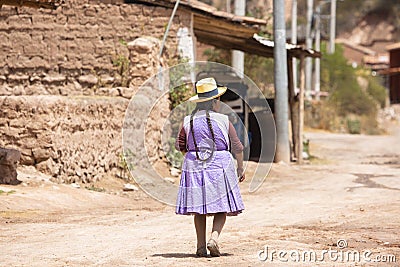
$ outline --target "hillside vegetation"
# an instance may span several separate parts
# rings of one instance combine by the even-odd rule
[[[386,90],[382,85],[379,77],[371,75],[371,71],[359,67],[354,69],[343,55],[343,49],[340,45],[336,45],[335,53],[331,55],[326,53],[326,46],[323,44],[322,49],[323,56],[321,60],[321,90],[329,93],[329,97],[325,100],[320,102],[310,102],[306,103],[306,115],[305,122],[308,127],[319,128],[332,131],[355,133],[378,134],[382,132],[378,127],[377,118],[378,109],[385,106],[387,95]]]

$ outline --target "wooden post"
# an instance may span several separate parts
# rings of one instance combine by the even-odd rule
[[[291,125],[291,160],[293,161],[297,156],[296,151],[295,132],[297,131],[295,122],[293,121],[298,117],[294,114],[296,113],[297,115],[297,109],[295,109],[295,100],[294,81],[294,77],[293,64],[291,64],[293,60],[293,58],[289,56],[288,56],[287,60],[288,64],[288,79],[289,101],[289,106]]]
[[[299,101],[298,96],[295,91],[294,83],[292,82],[293,83],[289,83],[289,89],[290,97],[289,97],[291,112],[291,117],[292,137],[294,154],[294,158],[297,162],[298,161],[299,155],[299,150],[298,146],[299,142]]]
[[[244,135],[245,133],[244,140],[245,153],[244,158],[246,160],[248,160],[250,156],[250,149],[248,140],[249,136],[248,134],[249,132],[249,114],[248,99],[247,92],[246,90],[246,95],[244,96],[244,100],[242,101],[244,109],[244,124],[245,130]]]
[[[304,59],[304,55],[301,55],[300,60],[300,88],[299,95],[298,100],[299,98],[298,114],[299,118],[298,119],[298,141],[297,145],[298,159],[298,163],[301,164],[303,163],[303,159],[302,155],[303,149],[303,139],[304,117],[304,102],[305,80],[305,72]]]

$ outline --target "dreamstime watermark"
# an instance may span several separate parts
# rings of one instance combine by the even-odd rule
[[[257,256],[260,261],[268,262],[328,262],[326,261],[347,263],[352,262],[375,263],[392,263],[396,262],[396,256],[391,254],[377,254],[372,251],[367,249],[362,251],[354,250],[346,250],[348,245],[346,239],[339,239],[336,245],[336,249],[332,248],[325,250],[285,250],[270,249],[266,244],[263,250],[258,250]]]

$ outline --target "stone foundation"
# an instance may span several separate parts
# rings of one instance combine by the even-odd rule
[[[8,149],[0,148],[0,184],[8,184],[15,185],[20,183],[20,182],[17,178],[17,165],[21,155],[19,151],[14,149]]]
[[[0,97],[0,136],[0,146],[18,148],[21,152],[21,165],[34,165],[38,170],[50,175],[60,182],[88,182],[99,179],[107,173],[116,173],[119,168],[120,154],[122,150],[121,131],[125,110],[129,101],[123,98],[71,97],[43,96],[12,96],[8,97]]]

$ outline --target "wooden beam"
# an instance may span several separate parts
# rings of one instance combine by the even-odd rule
[[[194,28],[200,30],[211,30],[217,34],[219,33],[226,34],[231,34],[237,37],[247,38],[251,38],[258,30],[254,28],[245,26],[239,23],[235,23],[207,16],[196,14],[194,14]]]
[[[390,68],[378,71],[378,74],[386,75],[390,74],[388,75],[392,74],[396,74],[400,73],[400,67],[396,67],[398,68]]]
[[[300,86],[299,97],[298,114],[299,118],[298,121],[299,121],[298,126],[298,135],[297,139],[298,141],[297,145],[298,157],[298,164],[302,164],[303,162],[302,151],[303,153],[303,141],[304,119],[304,103],[305,81],[305,68],[304,55],[301,55],[300,60]]]
[[[193,0],[188,1],[180,1],[179,9],[186,10],[192,12],[197,15],[201,15],[216,19],[220,21],[227,21],[248,27],[257,27],[266,25],[267,21],[262,19],[258,19],[253,17],[235,15],[224,11],[219,11],[214,7],[206,4],[199,1]],[[169,8],[173,8],[175,3],[174,1],[162,0],[124,0],[124,3],[130,4],[134,4],[136,3]]]
[[[305,49],[301,48],[293,48],[295,49],[290,49],[288,50],[288,54],[292,57],[300,58],[303,54],[304,57],[319,58],[320,58],[322,54],[321,53],[317,51],[313,51],[313,53],[310,52]]]
[[[291,139],[292,143],[291,150],[292,160],[296,159],[296,161],[298,157],[297,144],[298,140],[297,139],[298,133],[297,135],[298,127],[298,103],[294,88],[293,71],[292,57],[287,56],[288,75],[288,79],[289,101],[290,118],[291,122],[291,134],[292,132]]]

